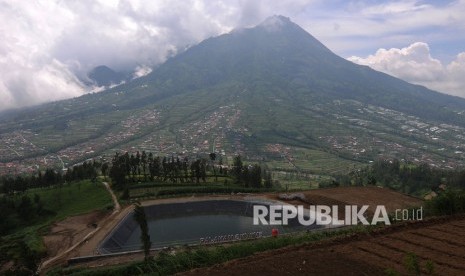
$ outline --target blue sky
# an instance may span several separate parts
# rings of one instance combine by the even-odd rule
[[[445,1],[422,1],[416,0],[394,1],[366,0],[353,1],[297,0],[129,0],[44,0],[30,1],[0,0],[0,110],[78,96],[101,88],[84,85],[82,80],[93,67],[104,64],[118,70],[133,71],[135,77],[150,73],[152,67],[161,63],[178,50],[197,43],[206,38],[229,32],[235,28],[250,27],[260,23],[269,16],[278,14],[286,16],[309,32],[337,54],[354,62],[368,65],[375,69],[442,92],[465,97],[465,0]]]
[[[307,2],[302,10],[296,12],[293,17],[295,21],[319,39],[337,54],[359,64],[363,64],[413,83],[420,84],[441,92],[465,97],[465,82],[462,77],[465,73],[465,1],[420,1],[416,0],[396,1],[362,1],[313,1]]]
[[[428,43],[431,47],[431,54],[447,62],[453,60],[458,53],[464,51],[465,37],[463,33],[465,29],[465,3],[461,1],[408,1],[318,1],[309,5],[293,16],[295,21],[317,36],[339,54],[343,56],[358,55],[365,55],[371,53],[375,50],[381,48],[403,47],[412,43],[420,41]]]

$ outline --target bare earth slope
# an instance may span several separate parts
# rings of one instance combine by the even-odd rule
[[[344,214],[344,209],[345,205],[356,205],[358,206],[369,205],[368,212],[373,214],[377,205],[384,205],[388,213],[395,213],[396,209],[413,208],[418,208],[422,205],[423,200],[391,190],[387,188],[377,187],[338,187],[336,188],[319,189],[300,192],[305,196],[305,200],[296,200],[288,201],[289,203],[299,205],[325,205],[330,206],[337,205],[340,214]],[[274,199],[278,199],[278,195],[270,195],[269,198]]]

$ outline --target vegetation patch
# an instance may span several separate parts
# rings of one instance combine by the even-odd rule
[[[101,183],[85,180],[49,188],[41,188],[31,189],[20,195],[16,195],[7,197],[4,195],[0,200],[8,200],[14,204],[10,210],[12,212],[1,212],[2,221],[16,222],[10,230],[0,237],[0,263],[3,264],[9,261],[13,261],[14,265],[10,270],[13,275],[23,274],[28,275],[35,271],[39,262],[46,254],[46,249],[43,243],[41,236],[47,232],[48,228],[53,222],[61,220],[67,217],[86,213],[94,210],[107,208],[112,205],[112,200],[108,192]],[[21,211],[26,205],[29,211],[27,214]],[[24,198],[33,198],[33,200],[28,200]],[[18,210],[16,213],[12,210]]]

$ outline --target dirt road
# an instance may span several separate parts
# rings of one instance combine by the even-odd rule
[[[104,182],[103,183],[113,199],[114,205],[114,210],[112,214],[106,216],[101,212],[97,211],[87,214],[68,218],[61,222],[55,224],[50,233],[44,237],[44,241],[51,257],[43,261],[39,267],[37,273],[40,273],[57,264],[66,262],[71,257],[94,255],[97,254],[96,249],[98,245],[108,232],[132,209],[130,205],[121,212],[121,207],[114,193],[108,183]]]

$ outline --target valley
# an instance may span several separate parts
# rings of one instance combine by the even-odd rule
[[[167,156],[174,154],[192,156],[218,152],[224,164],[231,164],[232,157],[239,154],[251,161],[262,161],[275,171],[288,170],[327,175],[350,171],[353,167],[368,164],[377,159],[397,159],[407,162],[429,164],[436,167],[451,169],[463,165],[465,154],[465,129],[460,126],[426,120],[394,110],[350,100],[339,100],[327,103],[315,105],[291,114],[284,114],[277,108],[273,111],[273,105],[264,102],[263,106],[269,105],[268,112],[280,117],[293,119],[293,125],[287,126],[285,120],[260,118],[239,101],[200,112],[195,105],[169,108],[161,104],[135,112],[119,112],[104,121],[97,117],[84,122],[71,120],[67,122],[63,137],[56,130],[32,129],[17,130],[0,134],[0,174],[31,173],[45,167],[64,168],[91,158],[107,158],[117,151],[129,151],[144,150]],[[272,131],[276,127],[289,129],[288,134]],[[261,129],[250,129],[250,125],[257,124],[256,120],[264,120],[260,123]]]

